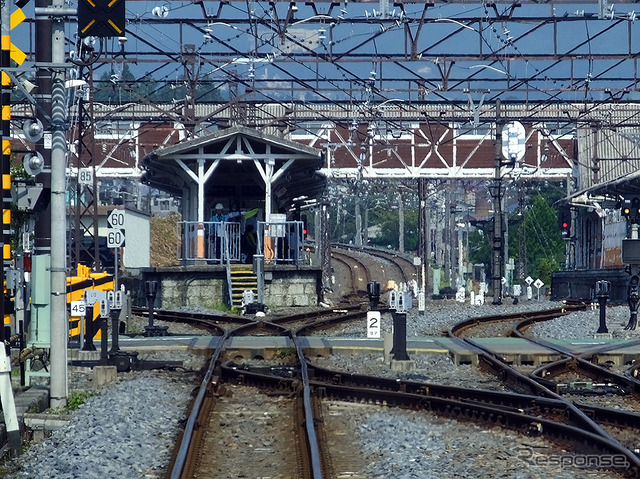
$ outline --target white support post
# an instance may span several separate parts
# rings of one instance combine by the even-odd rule
[[[198,205],[198,210],[197,214],[198,218],[197,235],[197,253],[196,255],[198,259],[205,259],[205,231],[204,222],[205,218],[204,213],[204,199],[205,195],[204,190],[205,183],[204,174],[204,160],[200,159],[198,161],[198,193],[197,197]]]
[[[269,223],[271,219],[271,212],[272,190],[272,183],[273,179],[275,162],[272,158],[268,158],[265,162],[265,207],[264,211],[265,217],[265,222]]]
[[[11,364],[10,359],[7,355],[5,345],[0,343],[0,396],[4,420],[6,427],[8,440],[12,455],[15,457],[21,454],[21,440],[11,382]]]

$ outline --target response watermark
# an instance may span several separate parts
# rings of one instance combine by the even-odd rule
[[[519,446],[513,449],[517,457],[531,465],[546,467],[558,467],[562,469],[627,469],[630,465],[626,456],[622,454],[590,453],[591,454],[569,453],[543,453],[537,452],[534,448],[525,446]]]

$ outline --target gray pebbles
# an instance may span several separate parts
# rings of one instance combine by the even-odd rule
[[[117,382],[100,390],[74,413],[68,425],[56,431],[43,441],[32,444],[24,455],[4,466],[5,478],[12,479],[44,477],[56,479],[148,479],[164,477],[171,450],[186,416],[192,390],[197,384],[190,374],[159,372],[119,373]],[[371,408],[344,408],[344,425],[352,430],[353,441],[357,441],[368,466],[358,477],[377,478],[443,478],[474,477],[535,478],[544,476],[562,478],[585,477],[617,477],[605,472],[553,468],[546,465],[551,454],[570,454],[556,451],[542,440],[499,429],[487,429],[445,418],[372,405]],[[533,301],[499,306],[472,306],[451,301],[430,302],[425,316],[419,316],[415,310],[409,312],[407,323],[408,337],[439,336],[456,322],[469,317],[557,307],[559,303]],[[403,378],[440,383],[451,383],[485,389],[500,388],[490,376],[481,376],[473,366],[455,366],[446,355],[433,354],[415,358],[417,368]],[[566,339],[593,338],[598,325],[599,311],[589,310],[535,326],[531,332],[536,335]],[[362,354],[355,356],[338,356],[317,360],[324,366],[375,375],[392,374],[377,354]],[[629,332],[622,329],[628,319],[628,307],[608,308],[608,324],[612,337],[638,338],[638,331]],[[335,336],[366,337],[363,324],[346,327]],[[178,356],[188,365],[194,358],[184,351]],[[383,332],[390,332],[391,321],[383,321]],[[178,359],[175,352],[171,352],[171,359]],[[197,369],[195,362],[190,368]]]
[[[119,375],[118,382],[91,397],[73,413],[71,421],[64,427],[53,432],[47,439],[31,445],[25,454],[8,465],[7,479],[29,478],[74,479],[159,478],[164,476],[164,472],[188,405],[191,391],[196,383],[191,376],[152,372],[136,372]]]

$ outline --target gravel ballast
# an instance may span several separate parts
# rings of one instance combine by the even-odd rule
[[[196,383],[192,375],[188,376],[147,371],[120,375],[116,383],[89,398],[73,413],[72,418],[66,426],[53,432],[46,440],[33,444],[23,456],[9,465],[5,478],[31,478],[43,477],[55,479],[159,478],[163,475],[190,399],[190,393]]]
[[[156,371],[119,373],[117,382],[96,391],[73,415],[68,425],[54,432],[43,441],[32,444],[23,456],[5,465],[0,475],[9,479],[45,477],[60,479],[109,478],[163,478],[171,450],[185,418],[192,391],[198,384],[193,374],[184,370],[175,372]],[[554,477],[616,477],[605,473],[543,469],[533,467],[513,452],[514,440],[510,435],[501,440],[502,431],[487,432],[480,427],[441,418],[433,418],[387,408],[379,408],[374,412],[360,408],[348,408],[348,420],[355,440],[359,441],[370,469],[362,472],[364,477],[396,478],[451,477],[511,477],[515,478]],[[518,304],[472,306],[451,301],[429,302],[424,317],[411,310],[407,321],[408,337],[440,336],[456,322],[471,317],[558,307],[560,303],[531,301]],[[491,377],[482,377],[470,366],[456,366],[444,355],[414,357],[416,368],[405,378],[489,389],[499,388]],[[531,333],[546,338],[576,339],[593,338],[598,326],[599,310],[587,310],[534,326]],[[320,359],[324,366],[332,366],[344,370],[383,375],[391,374],[378,356],[361,354]],[[629,313],[628,307],[608,307],[608,326],[612,337],[635,339],[640,336],[639,331],[624,331]],[[186,352],[171,352],[170,360],[182,359],[194,371],[203,363]],[[346,327],[335,336],[367,337],[363,324]],[[70,388],[82,388],[82,374],[70,376]],[[538,452],[550,453],[548,444],[541,445],[535,442],[528,443]],[[454,465],[465,454],[472,458],[467,464]],[[383,332],[390,332],[391,321],[383,322]],[[518,438],[518,444],[528,444]]]

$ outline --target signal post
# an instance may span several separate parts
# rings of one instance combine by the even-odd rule
[[[625,217],[630,227],[630,238],[624,239],[622,243],[622,262],[626,265],[625,270],[630,276],[627,291],[627,298],[630,311],[630,319],[624,330],[635,330],[637,326],[637,321],[638,309],[640,302],[640,240],[639,236],[640,210],[640,197],[636,196],[631,198],[625,198],[621,203],[621,212],[623,217]]]

